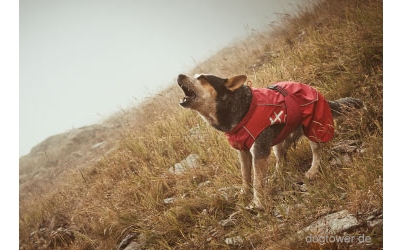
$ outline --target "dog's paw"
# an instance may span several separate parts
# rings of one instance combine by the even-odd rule
[[[316,171],[308,171],[305,173],[305,177],[310,180],[314,178],[316,177],[314,176],[316,176],[318,172]]]
[[[242,187],[239,192],[240,194],[246,196],[246,195],[250,195],[251,193],[251,188],[249,187]]]
[[[260,211],[264,210],[264,207],[260,200],[260,199],[254,197],[253,202],[252,200],[251,204],[249,204],[246,208],[254,210],[258,210]]]
[[[243,200],[245,203],[250,202],[253,196],[252,197],[252,193],[251,189],[242,187],[240,190],[235,193],[235,198],[238,199]]]
[[[245,210],[252,214],[257,215],[261,212],[265,211],[263,206],[258,206],[254,204],[254,202],[245,207]]]

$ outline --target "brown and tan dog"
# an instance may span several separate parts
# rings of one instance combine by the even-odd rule
[[[227,78],[222,78],[211,75],[198,75],[194,77],[179,75],[177,80],[178,84],[185,93],[185,97],[181,100],[180,105],[197,111],[203,119],[216,129],[225,133],[231,145],[238,150],[243,182],[243,189],[247,194],[253,187],[253,203],[255,207],[262,208],[262,192],[265,180],[269,155],[272,147],[276,158],[276,166],[277,170],[291,144],[304,135],[309,139],[313,157],[311,167],[305,174],[307,178],[312,178],[318,171],[320,163],[320,144],[330,140],[333,136],[333,118],[352,108],[359,108],[363,106],[360,100],[348,97],[333,101],[326,101],[320,93],[310,86],[294,82],[281,82],[267,88],[252,88],[245,85],[247,77],[243,75]],[[253,184],[251,184],[251,171],[253,171]]]

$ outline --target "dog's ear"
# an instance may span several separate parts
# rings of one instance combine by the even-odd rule
[[[226,88],[232,92],[239,88],[243,86],[247,78],[247,76],[245,75],[238,75],[240,76],[235,76],[231,78],[228,79],[224,84]]]

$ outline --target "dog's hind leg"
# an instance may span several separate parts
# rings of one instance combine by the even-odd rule
[[[321,146],[320,143],[310,141],[311,151],[312,149],[312,154],[313,158],[312,159],[312,163],[310,168],[305,174],[306,178],[310,179],[314,177],[318,172],[318,169],[320,165],[320,150]]]
[[[243,185],[242,191],[245,195],[246,194],[250,193],[251,185],[251,176],[252,160],[252,156],[249,150],[245,150],[247,151],[238,151],[239,155],[240,162],[241,168],[242,177]]]

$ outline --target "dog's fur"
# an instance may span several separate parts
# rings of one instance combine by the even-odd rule
[[[216,129],[225,132],[231,131],[242,119],[246,114],[249,109],[252,98],[252,91],[245,83],[247,78],[245,75],[241,75],[226,79],[211,75],[198,75],[191,77],[184,75],[179,75],[177,80],[178,84],[185,93],[185,97],[181,100],[180,105],[197,111],[203,119]],[[246,194],[251,191],[251,187],[253,187],[253,202],[255,207],[262,208],[262,193],[265,180],[268,161],[268,157],[272,148],[276,158],[276,170],[278,170],[290,146],[304,134],[301,125],[287,137],[284,141],[272,147],[273,142],[284,126],[284,124],[275,124],[265,128],[255,140],[250,150],[238,150],[243,182],[243,190]],[[348,97],[333,101],[327,101],[335,118],[350,108],[358,108],[362,107],[362,102],[353,98]],[[313,157],[311,167],[304,175],[308,178],[312,178],[318,172],[318,168],[320,164],[320,143],[310,141],[311,148]],[[251,170],[254,176],[253,181],[253,185],[251,185]]]

